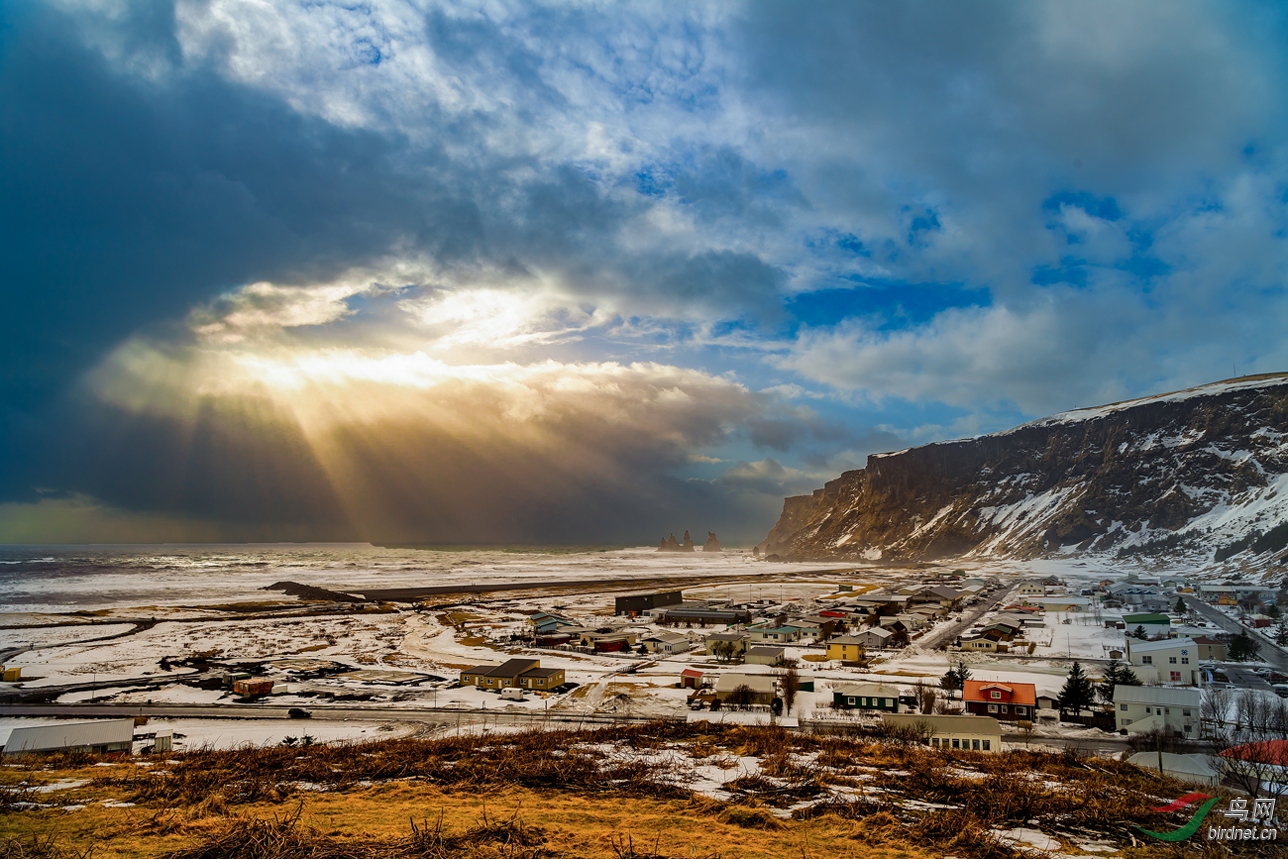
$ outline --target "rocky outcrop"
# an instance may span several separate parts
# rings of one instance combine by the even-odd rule
[[[657,551],[662,552],[692,552],[696,550],[690,534],[686,529],[683,538],[683,544],[677,541],[674,533],[671,533],[668,538],[662,540]]]
[[[868,457],[866,468],[845,473],[810,495],[787,498],[780,519],[758,548],[764,554],[790,558],[927,560],[963,556],[1029,558],[1059,554],[1097,554],[1118,557],[1182,557],[1211,561],[1216,549],[1246,539],[1288,520],[1288,374],[1230,380],[1175,393],[1060,414],[1000,433]]]
[[[715,533],[709,531],[703,549],[706,552],[721,552],[722,548]]]

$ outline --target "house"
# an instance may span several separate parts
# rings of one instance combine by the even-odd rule
[[[752,627],[747,630],[753,643],[789,643],[798,641],[801,637],[801,628],[794,625],[783,625],[781,626],[770,626]]]
[[[573,635],[578,646],[600,650],[600,642],[613,642],[618,643],[611,649],[620,650],[625,646],[633,647],[637,640],[637,633],[633,632],[607,629],[595,630],[581,628],[570,628],[563,631],[568,632],[574,629]]]
[[[1288,739],[1268,739],[1245,744],[1220,751],[1221,763],[1226,771],[1236,776],[1239,783],[1260,782],[1260,786],[1270,796],[1283,796],[1288,785]]]
[[[1122,733],[1143,733],[1151,731],[1164,731],[1189,738],[1198,738],[1200,731],[1200,708],[1202,695],[1199,689],[1147,686],[1131,686],[1119,685],[1114,687],[1114,706],[1116,727]]]
[[[809,615],[792,619],[792,625],[800,627],[802,639],[824,640],[830,637],[835,631],[838,622],[838,618],[820,615]]]
[[[562,685],[565,681],[565,671],[561,668],[542,668],[538,667],[525,672],[517,678],[519,687],[536,691],[547,691]]]
[[[888,713],[883,715],[883,721],[888,728],[917,731],[923,734],[922,744],[945,750],[967,750],[997,753],[1002,751],[1000,722],[987,716],[958,715],[895,714]]]
[[[17,727],[11,731],[2,751],[6,755],[33,753],[44,753],[73,750],[99,754],[127,754],[131,753],[134,734],[134,718],[76,722],[60,722],[56,724]]]
[[[720,676],[715,687],[716,697],[725,705],[735,697],[736,690],[744,685],[750,689],[750,703],[756,705],[769,705],[777,695],[777,687],[774,679],[771,675],[757,674],[726,673]]]
[[[687,636],[679,633],[669,632],[660,632],[644,638],[641,642],[649,652],[669,654],[686,652],[691,649],[692,645]]]
[[[961,649],[973,652],[1003,653],[1009,651],[1009,645],[994,637],[980,636],[969,638],[962,638],[960,645]]]
[[[709,655],[718,655],[716,646],[726,642],[733,647],[733,655],[744,654],[749,645],[750,637],[747,633],[741,632],[729,632],[708,634],[704,640],[705,652]]]
[[[857,639],[866,649],[883,649],[893,646],[892,640],[896,634],[889,630],[878,626],[876,627],[869,627],[850,636]]]
[[[1025,599],[1028,603],[1039,606],[1045,611],[1060,612],[1081,612],[1089,610],[1089,600],[1083,597],[1067,596],[1052,596],[1048,597],[1034,597]]]
[[[976,715],[989,716],[1003,720],[1032,720],[1037,705],[1035,684],[1024,683],[967,680],[962,691],[962,696],[967,713]]]
[[[540,637],[558,634],[562,628],[578,626],[577,622],[564,616],[547,612],[537,612],[528,617],[533,626],[535,635]]]
[[[1016,588],[1015,593],[1019,596],[1044,596],[1046,591],[1042,582],[1035,580],[1024,580]]]
[[[856,662],[862,660],[866,647],[861,639],[853,635],[844,635],[830,639],[827,643],[827,659],[832,660],[839,660],[847,662]]]
[[[1226,661],[1227,653],[1225,644],[1215,639],[1203,636],[1193,638],[1198,651],[1198,661]]]
[[[700,670],[693,668],[685,668],[680,675],[681,679],[680,684],[681,688],[698,689],[702,684],[702,679],[705,673]]]
[[[1143,628],[1146,637],[1151,639],[1168,637],[1171,633],[1171,620],[1168,615],[1157,612],[1124,615],[1123,620],[1128,635],[1134,635],[1138,629]]]
[[[931,588],[922,594],[922,600],[927,602],[936,601],[945,608],[955,608],[963,598],[964,594],[955,588],[944,585],[940,585]]]
[[[783,663],[785,656],[784,648],[760,645],[749,648],[745,653],[744,660],[745,664],[758,664],[774,666],[778,666]]]
[[[1055,710],[1058,706],[1058,695],[1045,692],[1036,695],[1037,708],[1040,710]]]
[[[677,605],[683,602],[682,592],[677,590],[615,597],[615,614],[634,616],[658,608],[666,606]]]
[[[1198,685],[1200,678],[1199,669],[1198,648],[1195,642],[1188,638],[1166,639],[1155,641],[1141,641],[1128,637],[1127,642],[1127,659],[1134,668],[1139,679],[1144,683],[1158,682],[1167,684]]]
[[[899,690],[895,687],[883,684],[872,683],[843,684],[833,688],[833,704],[839,708],[875,711],[899,712]]]
[[[531,659],[510,659],[498,666],[484,665],[465,669],[461,672],[460,679],[461,686],[472,685],[486,689],[498,690],[508,688],[530,689],[544,691],[562,685],[565,681],[565,669],[541,669],[539,660]]]

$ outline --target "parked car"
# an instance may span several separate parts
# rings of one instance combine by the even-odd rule
[[[293,707],[287,710],[288,717],[292,719],[302,719],[311,718],[311,712],[306,709],[297,707]]]

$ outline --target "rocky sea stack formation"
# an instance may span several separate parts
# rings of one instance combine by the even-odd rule
[[[797,559],[933,560],[958,556],[1028,558],[1069,554],[1243,565],[1269,570],[1288,561],[1288,373],[1235,379],[1168,394],[1064,413],[995,434],[870,456],[864,469],[845,473],[809,495],[787,498],[779,521],[758,548],[763,555]]]
[[[706,552],[719,552],[723,551],[721,544],[719,542],[715,533],[709,531],[703,549]]]
[[[677,542],[675,535],[672,532],[667,539],[662,540],[657,551],[662,552],[691,552],[695,551],[695,546],[691,537],[690,532],[686,530],[683,536],[683,543]]]

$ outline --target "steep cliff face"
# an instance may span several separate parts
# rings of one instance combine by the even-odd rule
[[[782,516],[760,548],[761,553],[800,558],[927,560],[958,556],[1027,558],[1074,553],[1116,556],[1212,558],[1217,550],[1252,552],[1251,536],[1288,521],[1288,373],[1231,380],[1179,392],[1061,414],[992,435],[871,456],[865,469],[845,473],[811,495],[786,499]],[[1257,543],[1268,560],[1281,551],[1263,539]]]

